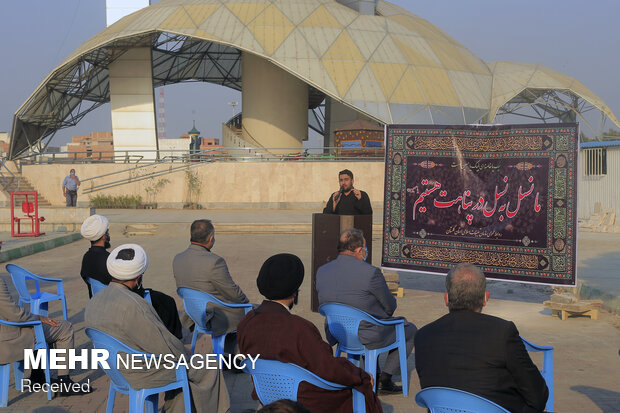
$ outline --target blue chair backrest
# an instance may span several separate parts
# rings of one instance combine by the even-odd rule
[[[353,351],[364,351],[364,345],[359,341],[358,332],[359,325],[361,321],[366,321],[374,324],[378,324],[376,319],[363,311],[357,309],[343,304],[335,303],[327,303],[320,306],[319,312],[327,318],[330,333],[337,340],[339,345],[345,349]]]
[[[340,390],[347,387],[339,385],[324,380],[312,373],[294,364],[286,363],[274,360],[258,359],[257,358],[254,369],[250,369],[251,365],[250,360],[246,360],[246,371],[252,375],[256,392],[262,404],[267,404],[282,399],[288,399],[296,401],[300,382],[305,381],[319,387],[330,390]]]
[[[546,411],[554,411],[554,381],[553,358],[553,351],[554,347],[552,346],[537,345],[521,337],[525,347],[528,352],[543,352],[543,367],[541,371],[541,374],[545,380],[549,391],[548,399],[546,405]]]
[[[477,395],[460,390],[442,387],[430,387],[422,390],[416,394],[415,400],[418,405],[430,409],[431,413],[509,413],[508,411],[495,403]]]
[[[105,370],[105,372],[117,389],[124,393],[128,393],[130,390],[134,390],[123,376],[118,369],[117,360],[117,353],[122,352],[128,354],[146,354],[131,348],[110,335],[93,328],[85,328],[86,335],[93,341],[94,349],[104,349],[108,351],[109,355],[108,362],[110,369]]]
[[[150,291],[145,289],[144,292],[143,297],[148,303],[152,305],[152,301]]]
[[[13,264],[7,264],[6,267],[7,270],[10,274],[14,285],[19,295],[21,300],[25,302],[30,302],[30,293],[28,289],[26,280],[29,279],[34,280],[37,292],[40,292],[37,278],[36,280],[36,275],[25,269],[17,265]]]
[[[107,285],[102,283],[99,281],[95,279],[91,278],[87,278],[87,282],[89,283],[91,287],[91,291],[93,296],[106,287],[107,287]]]
[[[211,295],[205,292],[200,291],[187,288],[178,288],[177,291],[179,295],[183,300],[185,310],[192,320],[202,328],[206,330],[206,307],[208,302],[222,301],[216,299]]]

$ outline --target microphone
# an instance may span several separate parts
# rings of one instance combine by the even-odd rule
[[[344,193],[344,189],[341,185],[340,189],[336,195],[334,201],[335,202],[337,203],[343,194]]]

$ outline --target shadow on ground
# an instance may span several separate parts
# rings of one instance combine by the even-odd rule
[[[588,397],[601,409],[603,413],[613,413],[618,411],[620,404],[620,393],[613,391],[595,387],[587,386],[572,386],[570,389],[583,394]]]

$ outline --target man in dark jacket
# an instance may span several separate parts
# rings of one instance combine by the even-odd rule
[[[364,394],[367,413],[382,412],[381,404],[374,394],[370,375],[342,357],[334,358],[331,346],[323,340],[317,328],[310,322],[289,312],[297,302],[298,290],[302,283],[304,274],[303,264],[297,256],[289,254],[278,254],[267,259],[261,268],[257,281],[258,289],[267,299],[256,309],[248,313],[238,326],[238,337],[240,349],[243,354],[258,355],[262,358],[295,364],[330,382],[352,387]],[[303,381],[299,387],[298,400],[313,413],[352,413],[352,390],[333,391],[320,389]]]
[[[488,399],[513,412],[526,413],[543,411],[548,397],[548,389],[544,379],[530,358],[513,322],[480,313],[489,298],[485,276],[479,268],[470,264],[459,264],[448,273],[446,280],[445,302],[450,311],[447,315],[420,329],[415,337],[415,355],[416,367],[422,388],[437,386],[453,388],[476,394]]]
[[[366,192],[354,188],[354,181],[353,174],[350,170],[346,169],[339,172],[339,182],[340,190],[333,193],[330,197],[323,211],[324,214],[355,215],[372,215],[372,209],[369,197]]]

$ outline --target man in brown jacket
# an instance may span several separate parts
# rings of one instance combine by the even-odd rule
[[[74,335],[71,323],[65,320],[56,320],[43,316],[32,314],[27,310],[17,305],[11,296],[4,280],[0,278],[0,319],[18,323],[41,320],[45,338],[49,345],[55,345],[55,348],[67,351],[73,347],[74,341]],[[24,349],[33,349],[35,344],[34,327],[16,327],[0,325],[0,364],[6,364],[19,361],[24,359]],[[58,370],[58,382],[62,384],[60,395],[69,395],[87,393],[81,389],[74,391],[73,382],[69,376],[69,369]],[[30,381],[42,383],[45,379],[41,370],[34,370]]]
[[[335,358],[330,345],[323,340],[318,329],[310,322],[301,317],[291,314],[290,311],[297,302],[298,290],[303,281],[304,269],[302,262],[297,256],[290,254],[278,254],[267,259],[261,268],[257,281],[258,289],[267,299],[256,309],[248,313],[238,326],[238,338],[240,349],[243,354],[258,355],[263,359],[276,360],[297,365],[330,382],[352,387],[364,394],[367,413],[382,412],[381,404],[373,392],[373,388],[371,376],[342,357]],[[298,400],[313,413],[352,413],[352,390],[333,391],[320,389],[303,381],[299,387]],[[254,391],[253,397],[257,398]]]

